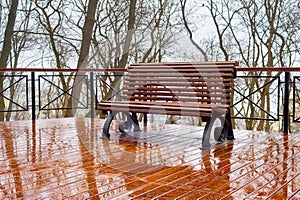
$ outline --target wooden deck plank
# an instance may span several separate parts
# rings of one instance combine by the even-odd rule
[[[217,145],[208,151],[200,148],[203,128],[194,126],[166,125],[149,124],[139,135],[133,134],[129,137],[123,137],[113,128],[110,140],[103,138],[101,128],[104,121],[85,119],[68,118],[64,119],[38,120],[34,124],[30,121],[2,122],[0,126],[0,199],[110,199],[114,198],[125,199],[193,199],[242,199],[264,198],[269,199],[300,199],[300,134],[292,134],[270,133],[250,131],[235,130],[236,140]]]

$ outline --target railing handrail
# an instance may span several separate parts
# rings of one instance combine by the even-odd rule
[[[237,67],[236,70],[239,71],[261,71],[259,72],[268,71],[288,72],[295,71],[300,71],[300,67],[250,67],[252,68],[248,67]]]
[[[6,71],[11,72],[126,72],[127,70],[128,69],[120,68],[109,69],[89,68],[71,69],[65,69],[47,68],[0,68],[0,73],[1,71],[4,72]]]
[[[13,72],[127,72],[127,68],[112,68],[108,69],[98,68],[91,68],[67,69],[47,68],[0,68],[0,72],[6,72],[4,71]],[[259,72],[268,71],[279,71],[284,72],[299,71],[300,73],[300,67],[237,67],[236,70],[239,71],[250,71],[248,72],[255,71],[261,71]]]

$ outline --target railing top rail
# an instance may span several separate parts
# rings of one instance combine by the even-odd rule
[[[127,69],[125,68],[103,69],[96,69],[90,68],[82,69],[66,69],[46,68],[0,68],[0,72],[127,72]],[[236,70],[239,71],[250,71],[248,72],[254,71],[258,71],[262,72],[267,71],[288,72],[294,72],[299,71],[300,73],[300,67],[237,67]]]
[[[64,69],[46,68],[0,68],[0,72],[6,72],[4,71],[13,72],[125,72],[128,70],[123,68],[117,69],[94,69],[90,68],[82,69]]]
[[[261,71],[259,72],[270,71],[285,72],[289,72],[294,71],[292,72],[299,71],[300,73],[300,67],[253,67],[249,68],[241,67],[237,67],[236,70],[239,71]]]

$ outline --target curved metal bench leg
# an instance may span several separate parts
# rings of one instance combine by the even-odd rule
[[[211,119],[208,120],[205,127],[202,140],[202,147],[204,148],[208,148],[211,146],[210,142],[211,134],[215,134],[214,135],[214,137],[217,142],[221,143],[225,141],[226,139],[229,140],[234,140],[234,137],[232,125],[230,114],[230,112],[229,110],[225,116],[220,115],[216,113],[213,114]],[[221,120],[221,126],[219,127],[215,127],[214,126],[215,120],[217,119]],[[215,132],[212,133],[212,129],[213,131]],[[213,129],[213,126],[214,128],[214,130]]]
[[[226,116],[219,115],[221,114],[214,113],[211,119],[208,120],[205,127],[202,139],[202,146],[203,148],[207,148],[211,147],[210,141],[211,135],[212,133],[214,136],[214,138],[216,142],[221,143],[225,141],[226,140],[227,130],[228,129],[227,124],[225,117]],[[219,119],[221,124],[219,125],[221,126],[214,126],[214,124],[217,119]],[[213,126],[214,128],[213,130]]]
[[[103,133],[107,138],[111,138],[110,137],[109,131],[110,125],[113,119],[116,115],[118,112],[114,111],[111,111],[108,116],[103,126]]]
[[[137,118],[137,114],[133,112],[131,116],[131,118],[133,122],[134,127],[134,131],[137,132],[141,130],[139,126],[139,123]]]
[[[211,146],[209,140],[210,140],[211,132],[211,123],[212,119],[208,119],[208,121],[206,123],[205,128],[203,133],[202,142],[202,147],[205,148],[209,148]]]
[[[230,115],[230,110],[229,110],[226,115],[226,123],[227,121],[226,125],[228,126],[227,129],[228,131],[226,135],[227,135],[227,140],[232,140],[236,139],[234,137],[232,123]]]
[[[125,115],[127,116],[127,120],[121,123],[120,121],[119,128],[120,132],[127,134],[131,131],[132,125],[134,126],[134,131],[136,132],[140,131],[139,123],[138,122],[136,113],[132,113],[132,116],[130,113],[126,112]]]

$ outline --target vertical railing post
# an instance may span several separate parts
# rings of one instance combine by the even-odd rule
[[[35,95],[36,97],[35,88],[35,73],[33,70],[31,73],[31,92],[32,96],[31,94],[32,106],[32,120],[36,120],[36,108]]]
[[[90,92],[91,98],[90,96],[91,101],[90,104],[91,102],[90,109],[91,109],[90,114],[92,119],[94,119],[95,115],[95,99],[94,84],[94,73],[92,72],[90,72]]]
[[[283,119],[284,117],[283,122],[283,129],[285,130],[283,130],[286,135],[289,131],[289,88],[290,76],[290,72],[285,72],[285,83],[284,98],[284,102]]]

